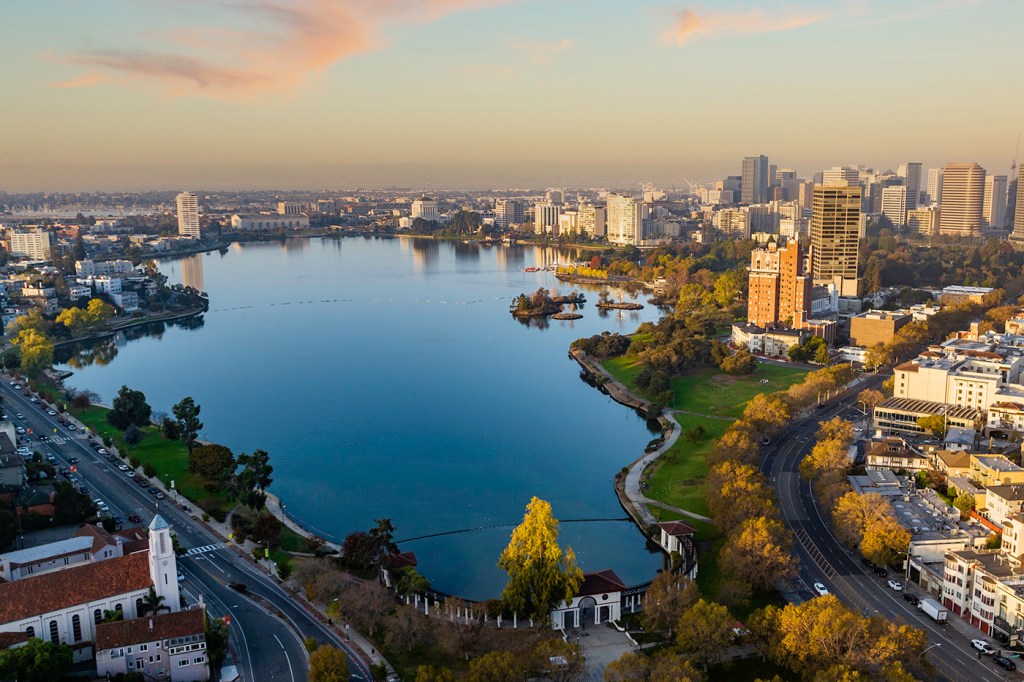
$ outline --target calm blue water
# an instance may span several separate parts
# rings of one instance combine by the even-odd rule
[[[162,334],[107,345],[99,354],[106,362],[75,369],[69,385],[96,391],[108,404],[122,383],[143,391],[156,411],[167,411],[186,394],[202,405],[203,436],[238,451],[268,450],[275,468],[272,489],[298,518],[324,533],[339,537],[370,526],[377,517],[392,517],[399,539],[459,529],[518,523],[532,494],[549,500],[558,519],[624,518],[613,491],[613,474],[638,456],[651,436],[642,419],[582,382],[567,349],[573,339],[605,330],[632,331],[641,321],[657,319],[656,309],[600,316],[593,291],[581,321],[551,323],[545,329],[520,324],[507,313],[511,297],[544,286],[569,290],[548,272],[524,273],[522,267],[568,260],[569,254],[531,247],[484,247],[447,242],[350,238],[249,245],[160,264],[173,283],[183,281],[210,293],[210,310],[199,328],[168,327]],[[500,528],[403,543],[401,549],[416,551],[422,572],[439,589],[474,598],[497,597],[505,576],[495,565],[511,529]],[[643,536],[629,522],[563,523],[561,539],[574,548],[585,570],[613,568],[628,585],[648,580],[659,565],[659,557],[646,551]]]

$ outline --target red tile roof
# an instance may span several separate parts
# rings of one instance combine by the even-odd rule
[[[901,364],[895,367],[895,370],[900,371],[909,371],[916,372],[919,370],[919,366],[916,362],[910,361]]]
[[[677,537],[696,534],[696,529],[681,521],[659,522],[659,527],[666,531],[670,535]]]
[[[394,570],[417,565],[417,560],[413,552],[403,552],[405,553],[393,554],[386,557],[381,561],[381,566],[387,570]]]
[[[590,573],[585,573],[582,585],[577,592],[577,596],[600,594],[622,591],[626,589],[626,587],[612,569],[607,569],[602,571]]]
[[[188,610],[97,625],[95,638],[96,652],[119,647],[196,635],[203,635],[205,631],[204,612],[202,608]]]
[[[140,553],[93,563],[88,563],[0,585],[0,623],[5,623],[147,588],[153,583],[150,577],[148,554]]]
[[[98,525],[87,524],[78,529],[75,533],[76,537],[90,536],[93,538],[92,551],[94,555],[106,547],[116,546],[116,542],[112,536],[104,529]]]
[[[0,649],[8,649],[16,645],[27,641],[29,638],[28,634],[24,632],[0,632]]]

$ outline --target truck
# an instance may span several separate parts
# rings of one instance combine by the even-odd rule
[[[926,598],[920,600],[918,608],[923,611],[937,623],[946,623],[948,616],[948,610],[940,604],[936,599]]]

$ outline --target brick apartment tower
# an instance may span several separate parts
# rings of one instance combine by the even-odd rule
[[[776,242],[769,242],[764,248],[754,249],[751,254],[748,302],[748,322],[761,327],[770,328],[782,326],[801,326],[803,321],[810,317],[812,279],[805,274],[805,255],[798,240],[792,240],[780,248]]]

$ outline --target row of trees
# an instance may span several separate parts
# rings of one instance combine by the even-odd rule
[[[99,299],[91,299],[85,308],[73,307],[66,308],[57,315],[55,321],[65,326],[72,334],[76,334],[87,328],[105,323],[112,319],[116,312],[115,308],[109,304]]]

